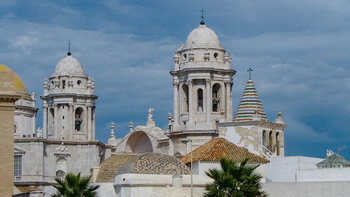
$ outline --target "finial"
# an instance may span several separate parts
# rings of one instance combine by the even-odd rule
[[[251,80],[251,73],[253,70],[254,69],[250,68],[246,71],[249,72],[249,80]]]
[[[71,56],[70,47],[72,43],[71,44],[70,39],[67,44],[68,46],[68,51],[67,55],[70,56]]]
[[[201,12],[201,20],[200,24],[203,25],[205,24],[204,19],[204,13],[205,11],[203,7],[202,8],[200,12]]]
[[[281,110],[278,110],[278,117],[275,122],[279,124],[284,124],[284,122],[282,118],[282,114]]]
[[[133,130],[133,122],[131,120],[129,123],[129,129],[131,133]]]
[[[115,126],[114,122],[111,122],[110,126],[111,130],[111,136],[109,137],[113,138],[114,136],[114,126]]]

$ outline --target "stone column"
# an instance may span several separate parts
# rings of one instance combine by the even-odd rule
[[[68,128],[67,129],[69,133],[68,135],[70,140],[74,139],[72,137],[72,135],[74,131],[74,125],[72,125],[72,120],[74,120],[73,111],[74,113],[73,106],[72,104],[69,104],[68,116],[67,123]]]
[[[276,155],[276,131],[273,131],[272,134],[271,151],[273,154],[274,155]]]
[[[221,88],[220,103],[220,112],[219,110],[220,114],[223,115],[225,117],[227,112],[226,109],[226,88],[225,83],[222,84],[220,83],[222,90]],[[223,111],[223,114],[221,114],[222,113]]]
[[[226,97],[226,119],[229,121],[233,120],[232,119],[232,104],[231,106],[232,101],[230,93],[230,89],[231,81],[227,80],[228,81],[225,81]]]
[[[57,125],[58,121],[58,106],[56,103],[54,106],[54,126],[53,124],[54,128],[54,135],[56,139],[59,139],[58,128],[58,123]]]
[[[174,94],[174,102],[173,100],[174,104],[174,128],[176,128],[177,130],[179,123],[179,83],[177,82],[173,82]]]
[[[72,110],[71,113],[72,117],[71,122],[72,128],[71,126],[72,130],[72,134],[76,133],[75,132],[75,108],[73,104],[70,106],[72,106]],[[72,140],[74,138],[73,136]]]
[[[48,122],[47,120],[48,114],[48,108],[47,104],[44,104],[43,107],[43,137],[48,137],[48,128],[47,130],[48,126]]]
[[[88,140],[91,140],[92,139],[91,124],[91,110],[92,106],[90,105],[88,105],[87,108],[87,136]]]
[[[192,124],[193,122],[193,82],[192,80],[188,80],[188,93],[189,91],[188,95],[189,103],[188,101],[189,105],[189,113],[188,111],[189,119],[189,123]]]
[[[211,81],[210,79],[206,79],[206,119],[207,123],[211,121],[210,118],[211,113],[212,109],[211,92]]]
[[[92,140],[95,140],[95,106],[93,106],[92,109],[91,118],[92,116]]]

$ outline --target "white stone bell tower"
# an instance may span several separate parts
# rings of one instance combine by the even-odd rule
[[[216,122],[223,122],[232,121],[232,78],[236,71],[232,69],[230,54],[221,45],[216,33],[205,25],[203,19],[199,26],[188,35],[185,45],[181,46],[175,53],[174,60],[174,70],[169,73],[173,76],[174,100],[174,107],[173,126],[169,134],[173,139],[180,140],[184,138],[192,138],[194,148],[199,146],[208,141],[217,135]],[[180,142],[178,143],[173,140],[174,146],[174,154],[183,148],[175,146],[181,146]],[[178,154],[186,153],[186,151],[180,151]]]
[[[44,95],[40,97],[43,101],[43,136],[52,139],[79,140],[95,140],[95,101],[97,97],[94,93],[94,80],[87,75],[85,73],[81,64],[76,59],[72,57],[70,52],[68,52],[66,57],[59,61],[54,72],[49,79],[44,81]]]

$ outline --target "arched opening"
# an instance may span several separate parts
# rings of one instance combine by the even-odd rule
[[[203,112],[203,91],[200,87],[197,91],[197,111],[199,112]]]
[[[185,83],[182,87],[182,96],[183,100],[182,104],[183,102],[182,111],[184,112],[188,112],[189,110],[189,106],[188,93],[189,95],[188,87]]]
[[[269,148],[271,152],[274,152],[273,147],[273,134],[271,130],[269,133]]]
[[[135,132],[128,138],[125,149],[126,152],[136,153],[153,152],[153,149],[151,141],[145,132],[140,131],[136,131],[138,132]]]
[[[62,179],[64,179],[67,169],[67,162],[65,158],[61,157],[57,159],[56,164],[56,177]]]
[[[266,134],[266,130],[263,130],[262,138],[263,140],[262,139],[263,143],[263,146],[267,147],[267,141]]]
[[[56,177],[62,180],[63,180],[65,176],[65,172],[61,171],[63,170],[59,170],[57,171],[56,172]]]
[[[80,107],[78,107],[75,111],[75,132],[80,132],[82,130],[81,126],[83,119],[82,120],[83,109]]]
[[[278,156],[280,156],[280,142],[279,137],[280,139],[279,134],[279,132],[277,132],[276,135],[276,147],[277,151],[276,149],[277,155]]]
[[[221,90],[221,85],[217,83],[213,85],[212,92],[212,111],[215,112],[219,112],[220,108],[220,97],[221,93],[220,88]]]

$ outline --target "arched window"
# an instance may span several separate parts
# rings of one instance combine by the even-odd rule
[[[54,123],[55,125],[54,116],[55,118],[54,109],[52,108],[50,108],[50,119],[49,126],[49,130],[52,134],[54,131]]]
[[[82,117],[83,109],[80,107],[78,107],[75,111],[75,131],[77,132],[81,131],[81,124],[83,120]]]
[[[221,88],[220,84],[216,83],[216,85],[215,83],[212,89],[212,111],[215,112],[219,112],[220,108],[220,88]]]
[[[16,135],[17,131],[17,127],[15,123],[14,125],[14,132]]]
[[[266,142],[267,139],[266,138],[266,132],[267,131],[263,130],[262,139],[263,137],[263,144],[266,148],[267,144],[267,140]]]
[[[199,112],[203,112],[203,91],[200,87],[197,91],[197,111]]]
[[[189,91],[188,92],[188,87],[185,83],[182,87],[183,103],[182,101],[183,105],[182,108],[183,112],[188,112],[189,110],[189,106],[188,102],[189,103],[188,99],[188,95]]]
[[[65,178],[65,172],[61,170],[58,170],[56,173],[56,177],[62,180]]]

